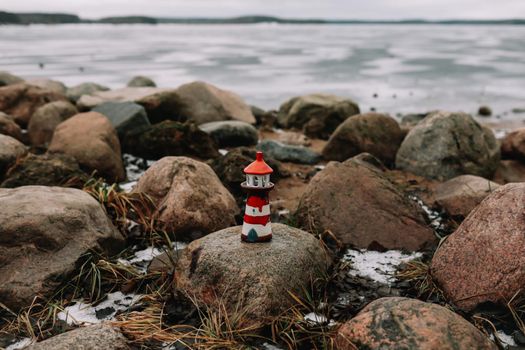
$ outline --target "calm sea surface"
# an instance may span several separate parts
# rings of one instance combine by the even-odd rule
[[[333,93],[354,98],[365,111],[372,107],[390,114],[426,111],[439,108],[475,112],[481,104],[489,104],[502,119],[525,118],[525,114],[512,114],[512,108],[525,108],[525,27],[515,26],[363,25],[260,25],[120,25],[0,26],[0,69],[29,78],[53,78],[70,85],[88,81],[104,84],[114,88],[123,86],[133,75],[142,74],[150,76],[162,87],[174,87],[193,80],[204,80],[237,92],[249,102],[265,108],[275,108],[290,96],[314,92]]]

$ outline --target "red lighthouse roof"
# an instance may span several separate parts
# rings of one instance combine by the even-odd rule
[[[264,161],[263,157],[263,153],[259,151],[259,152],[256,153],[256,160],[244,168],[244,173],[254,175],[265,175],[273,173],[273,169]]]

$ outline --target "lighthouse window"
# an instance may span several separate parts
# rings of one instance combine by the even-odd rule
[[[259,180],[257,176],[254,176],[253,181],[254,179],[254,186],[259,186],[259,181],[257,180]]]

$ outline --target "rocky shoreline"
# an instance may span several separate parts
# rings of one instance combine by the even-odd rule
[[[363,113],[355,100],[320,93],[292,98],[270,112],[246,104],[239,95],[204,82],[194,82],[175,88],[158,88],[149,77],[134,77],[126,87],[115,90],[90,82],[71,87],[54,80],[29,81],[0,71],[0,349],[52,349],[87,348],[122,349],[148,348],[155,349],[312,349],[525,349],[524,267],[525,129],[508,130],[497,138],[493,130],[469,114],[443,110],[397,118],[381,113]],[[256,150],[264,151],[276,189],[270,194],[274,237],[271,243],[247,245],[239,240],[245,197],[243,168],[255,158]],[[491,113],[485,105],[479,114]]]

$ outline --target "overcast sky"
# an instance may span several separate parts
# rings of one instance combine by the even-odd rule
[[[234,16],[250,14],[262,14],[289,17],[303,18],[307,17],[326,18],[369,19],[391,19],[414,18],[437,19],[455,18],[476,19],[517,18],[525,18],[525,0],[98,0],[0,0],[0,10],[20,12],[38,11],[43,12],[65,12],[74,13],[86,18],[98,18],[106,16],[131,14],[138,15],[174,17],[213,17]]]

